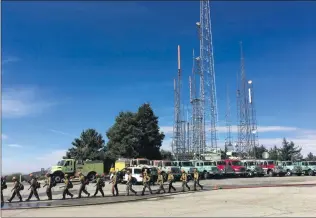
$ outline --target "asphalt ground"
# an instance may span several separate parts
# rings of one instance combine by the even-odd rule
[[[112,204],[91,205],[72,207],[44,208],[12,210],[1,210],[1,217],[96,217],[315,217],[316,211],[316,194],[316,187],[310,186],[306,187],[281,187],[234,189],[221,189],[210,191],[205,191],[189,192],[182,194],[175,194],[167,196],[159,196],[143,199],[139,201],[131,201]]]

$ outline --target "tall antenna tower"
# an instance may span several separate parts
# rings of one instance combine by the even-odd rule
[[[231,110],[229,94],[229,87],[227,84],[227,91],[226,89],[227,94],[226,101],[227,101],[226,103],[227,105],[225,119],[226,117],[226,127],[227,133],[225,141],[225,150],[228,150],[226,149],[231,148],[232,144],[231,126]]]
[[[192,136],[191,147],[190,152],[193,153],[200,155],[199,156],[205,152],[205,150],[204,131],[205,131],[203,119],[203,113],[202,109],[203,107],[203,103],[201,99],[197,96],[196,83],[196,75],[199,75],[201,77],[199,65],[200,58],[199,57],[195,58],[194,53],[194,49],[193,51],[193,59],[192,76],[189,77],[190,95],[190,101],[192,108],[192,117],[191,122]],[[200,79],[200,93],[201,91],[201,87],[202,87]]]
[[[250,145],[251,151],[255,152],[254,148],[257,146],[259,146],[258,135],[257,123],[255,106],[254,101],[253,80],[249,80],[248,83],[248,91],[249,107],[249,111],[250,117],[249,115],[250,121],[250,128],[251,132],[250,139]],[[251,154],[255,159],[255,154],[256,153]]]
[[[181,100],[180,96],[181,92],[181,72],[180,53],[180,47],[178,44],[178,68],[177,79],[174,79],[174,97],[175,101],[174,112],[174,119],[173,136],[172,151],[176,156],[178,159],[178,155],[181,154],[182,150],[182,137],[181,135],[182,131],[181,112]]]
[[[201,84],[200,88],[201,98],[201,105],[203,128],[203,138],[202,140],[204,145],[203,152],[205,152],[206,146],[206,141],[210,140],[210,146],[213,148],[217,148],[217,133],[216,126],[218,119],[217,109],[216,88],[215,76],[214,61],[213,51],[212,36],[211,24],[210,9],[210,1],[206,0],[202,0],[200,3],[200,22],[196,23],[199,31],[200,47],[200,57],[198,57],[199,66],[200,72],[200,78]],[[210,138],[208,132],[208,127],[210,127]]]
[[[249,155],[249,152],[251,152],[250,143],[251,134],[252,134],[250,126],[249,111],[249,106],[248,102],[249,102],[247,90],[247,84],[246,75],[244,67],[244,58],[243,53],[242,42],[240,42],[241,58],[241,75],[240,86],[238,87],[237,94],[238,104],[237,102],[238,108],[237,107],[239,119],[238,130],[238,141],[237,152],[238,152],[240,156]]]

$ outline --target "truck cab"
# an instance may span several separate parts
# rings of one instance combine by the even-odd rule
[[[302,166],[302,171],[303,169],[304,174],[311,176],[312,176],[316,175],[316,161],[303,161],[299,163],[301,164],[300,165]]]
[[[270,176],[276,176],[276,175],[280,176],[284,176],[286,173],[286,172],[283,167],[276,164],[276,161],[272,160],[257,160],[258,165],[262,167],[266,174]]]
[[[76,176],[78,172],[80,172],[90,180],[95,180],[95,176],[97,173],[100,174],[104,173],[104,170],[105,166],[103,161],[88,161],[90,160],[84,161],[78,161],[74,159],[63,159],[58,162],[55,166],[52,166],[50,172],[52,176],[57,183],[62,182],[63,179],[65,174],[67,174],[70,176]]]
[[[211,177],[216,177],[221,175],[221,173],[218,169],[215,161],[207,161],[197,160],[193,160],[192,162],[194,166],[194,167],[190,169],[190,173],[193,177],[193,171],[195,167],[199,172],[200,176],[202,176],[202,178],[207,179]]]
[[[161,174],[162,174],[165,181],[167,180],[167,175],[170,170],[173,174],[175,179],[179,177],[181,175],[180,168],[181,167],[175,166],[174,167],[172,161],[168,160],[153,160],[152,163],[154,167],[157,167],[160,171],[161,169]]]
[[[286,172],[287,177],[288,176],[292,176],[290,175],[294,174],[299,176],[303,174],[302,168],[303,167],[299,166],[292,161],[276,161],[276,163],[278,166],[282,166]]]
[[[226,159],[224,160],[216,161],[217,167],[222,173],[228,176],[233,176],[237,175],[244,176],[246,175],[246,170],[241,161],[240,160],[230,159]]]
[[[249,177],[257,176],[261,177],[265,175],[265,172],[262,167],[258,165],[258,163],[254,160],[241,160],[241,161],[246,169],[247,175]]]
[[[149,159],[143,158],[135,158],[137,159],[133,159],[130,161],[130,165],[133,166],[139,166],[144,165],[149,166],[151,165],[151,161]]]

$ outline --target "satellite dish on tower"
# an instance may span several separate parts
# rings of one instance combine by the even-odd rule
[[[269,157],[269,153],[267,152],[263,152],[262,155],[263,160],[264,159],[268,159]]]

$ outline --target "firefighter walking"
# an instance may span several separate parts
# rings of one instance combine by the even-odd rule
[[[84,175],[80,172],[79,175],[79,179],[81,184],[80,185],[79,191],[78,198],[82,198],[81,197],[82,192],[89,196],[90,196],[90,194],[88,191],[87,193],[86,186],[88,183],[88,181],[86,180]]]
[[[105,184],[103,180],[102,180],[98,174],[96,174],[97,180],[96,178],[96,183],[95,187],[96,185],[96,190],[93,196],[94,196],[94,197],[98,194],[99,190],[102,196],[103,197],[104,197],[104,193],[102,188],[106,185]]]
[[[169,170],[168,175],[167,182],[168,180],[168,193],[172,192],[171,191],[172,188],[175,192],[176,190],[177,189],[173,186],[174,178],[174,177],[171,171],[172,170]]]
[[[133,178],[130,172],[131,171],[127,171],[128,179],[127,177],[126,190],[126,195],[129,196],[129,194],[130,190],[132,192],[136,195],[137,195],[137,192],[132,188],[133,184]]]
[[[40,199],[38,194],[37,189],[40,188],[40,184],[38,182],[36,177],[32,174],[30,174],[31,180],[27,182],[30,184],[31,193],[30,191],[29,197],[25,200],[28,201],[30,201],[31,197],[32,199],[33,193],[36,198],[37,198],[38,202]]]
[[[15,196],[19,196],[18,197],[21,203],[22,201],[22,197],[20,193],[20,191],[24,189],[24,186],[15,178],[17,177],[13,177],[12,179],[14,183],[13,190],[12,188],[11,192],[13,191],[12,195],[10,199],[8,199],[8,202],[12,203],[11,202],[14,198]]]
[[[200,185],[199,180],[200,176],[198,171],[196,170],[198,169],[194,169],[194,191],[198,190],[196,188],[197,184],[200,188],[201,189],[203,189],[203,187],[204,186]]]
[[[143,196],[147,187],[150,192],[151,195],[152,193],[152,191],[150,185],[150,178],[147,173],[147,169],[145,169],[143,173],[143,187],[142,194]]]
[[[157,183],[159,186],[158,190],[157,190],[156,194],[160,194],[160,193],[162,190],[165,194],[166,192],[163,185],[164,185],[164,180],[163,175],[162,175],[160,170],[158,170],[158,174]]]
[[[188,183],[187,180],[187,175],[184,170],[182,170],[182,174],[180,179],[182,182],[182,192],[185,192],[185,188],[186,186],[189,191],[190,191],[190,188],[187,183]]]

